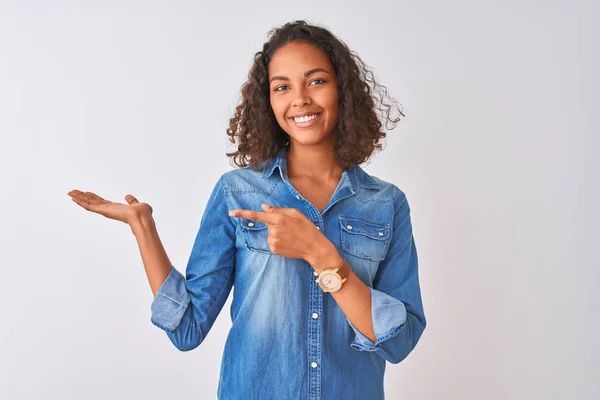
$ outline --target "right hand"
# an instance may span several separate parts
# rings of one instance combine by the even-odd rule
[[[130,225],[138,221],[144,216],[151,216],[153,211],[151,206],[146,203],[141,203],[133,196],[129,194],[124,197],[128,204],[113,202],[106,200],[91,192],[82,192],[78,190],[73,190],[67,193],[73,198],[71,199],[85,209],[89,211],[97,213],[107,218],[121,221]]]

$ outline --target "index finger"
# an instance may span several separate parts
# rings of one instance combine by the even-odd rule
[[[245,218],[250,220],[268,223],[272,224],[276,222],[277,215],[260,211],[250,210],[237,209],[229,211],[229,216],[241,218]]]

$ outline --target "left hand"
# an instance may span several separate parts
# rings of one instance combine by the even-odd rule
[[[318,252],[318,250],[327,245],[328,240],[317,228],[314,223],[307,218],[301,211],[296,208],[287,208],[272,206],[263,203],[261,206],[265,212],[250,210],[237,209],[229,212],[230,216],[243,218],[266,223],[268,230],[268,244],[271,251],[276,254],[292,258],[300,258],[305,259],[311,254]]]

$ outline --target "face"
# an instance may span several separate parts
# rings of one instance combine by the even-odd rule
[[[334,141],[332,132],[337,122],[339,105],[337,82],[333,67],[326,53],[311,44],[300,42],[289,42],[275,52],[269,64],[268,69],[270,88],[270,103],[280,127],[290,136],[290,142],[308,145]]]

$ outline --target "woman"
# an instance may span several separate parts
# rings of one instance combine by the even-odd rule
[[[406,195],[395,185],[372,176],[359,167],[376,150],[385,134],[375,111],[380,110],[386,122],[397,123],[389,114],[393,107],[385,102],[386,89],[378,85],[359,57],[327,30],[298,20],[273,31],[256,58],[242,91],[242,99],[227,131],[232,143],[238,142],[237,152],[228,154],[240,168],[222,174],[213,189],[204,212],[184,277],[171,263],[158,237],[150,206],[127,194],[128,205],[110,202],[90,192],[73,191],[68,194],[85,209],[128,223],[136,237],[154,298],[151,307],[151,322],[163,330],[178,349],[186,352],[202,344],[233,288],[232,327],[226,339],[218,391],[218,399],[383,399],[385,362],[399,363],[414,349],[426,325],[419,287],[417,255]]]

